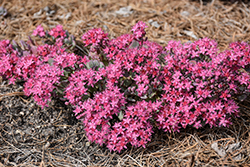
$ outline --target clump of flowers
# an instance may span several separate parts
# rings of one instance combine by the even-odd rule
[[[12,48],[12,45],[11,45],[9,40],[1,40],[0,43],[0,77],[1,75],[4,79],[8,79],[10,82],[11,83],[15,83],[16,79],[13,75],[13,74],[15,70],[15,66],[19,58],[18,57],[18,52]]]
[[[47,105],[48,101],[50,101],[52,97],[63,97],[65,85],[68,85],[68,80],[69,74],[73,73],[76,69],[82,67],[88,60],[84,57],[71,53],[75,43],[74,38],[69,36],[67,32],[62,29],[62,26],[58,26],[49,31],[49,33],[45,33],[45,32],[41,26],[37,26],[39,27],[34,31],[33,35],[37,35],[47,39],[45,42],[48,44],[40,45],[36,45],[33,40],[30,39],[27,43],[22,41],[20,42],[21,46],[19,46],[16,42],[10,43],[10,41],[4,40],[0,42],[1,51],[0,68],[1,66],[0,75],[2,76],[10,81],[10,83],[15,83],[16,80],[21,80],[25,81],[24,86],[24,92],[26,96],[33,95],[36,102],[43,107]]]
[[[97,135],[102,139],[100,144],[105,144],[112,150],[121,151],[121,145],[125,148],[128,143],[134,146],[145,146],[147,140],[142,139],[137,136],[139,127],[128,136],[135,136],[133,141],[125,135],[128,131],[129,127],[124,126],[124,122],[136,117],[138,110],[127,118],[127,110],[134,107],[142,102],[155,104],[154,110],[149,108],[149,117],[145,117],[146,124],[139,124],[149,130],[154,123],[165,131],[173,132],[190,125],[198,128],[208,124],[211,126],[228,126],[230,123],[230,115],[238,116],[239,111],[236,103],[232,100],[232,96],[249,91],[249,73],[240,69],[245,68],[249,61],[247,63],[249,44],[242,43],[246,48],[237,53],[230,50],[229,52],[234,52],[230,55],[225,52],[218,53],[216,42],[206,38],[202,39],[190,44],[183,45],[179,42],[172,41],[164,48],[157,44],[146,40],[144,31],[145,25],[140,22],[133,28],[134,35],[125,34],[115,39],[109,40],[105,39],[105,45],[97,47],[95,42],[95,47],[99,49],[99,55],[105,55],[110,63],[104,68],[98,68],[101,74],[104,82],[99,86],[100,90],[105,90],[105,81],[106,83],[106,88],[112,89],[117,85],[125,98],[127,103],[121,108],[119,113],[122,118],[121,120],[114,115],[111,120],[116,120],[115,126],[119,127],[123,133],[118,135],[114,135],[115,141],[107,140],[110,138],[105,127],[105,135]],[[239,55],[246,51],[244,61],[246,64],[233,63],[237,65],[232,67],[227,65],[235,54]],[[80,115],[84,123],[86,109],[78,107],[76,113]],[[111,134],[117,128],[110,126],[109,124],[109,129]],[[102,129],[98,123],[95,126],[101,134]],[[115,143],[117,138],[123,141],[121,144]],[[241,55],[237,60],[244,59]],[[138,125],[140,119],[136,118]],[[85,123],[84,126],[90,126]]]
[[[40,25],[38,26],[36,26],[38,27],[34,30],[32,35],[41,37],[45,37],[46,34],[42,26]]]
[[[82,50],[80,56],[71,51],[77,46],[74,37],[69,35],[60,25],[46,33],[40,25],[34,32],[34,34],[46,39],[46,44],[32,47],[25,43],[25,52],[16,46],[11,45],[9,41],[0,41],[1,52],[0,67],[0,74],[13,83],[16,78],[25,80],[24,90],[27,95],[33,95],[38,104],[45,106],[52,97],[60,97],[68,105],[72,105],[76,118],[82,120],[87,137],[91,141],[106,146],[111,150],[120,152],[129,145],[137,147],[144,147],[151,139],[153,128],[158,128],[168,132],[174,132],[186,127],[191,126],[198,128],[208,125],[213,126],[229,126],[231,116],[239,116],[238,106],[233,98],[241,94],[248,93],[250,89],[250,76],[248,71],[250,63],[250,44],[243,42],[232,43],[229,50],[219,53],[216,42],[207,38],[201,39],[192,43],[181,44],[180,42],[170,41],[167,46],[163,47],[156,43],[148,41],[146,37],[146,23],[138,22],[132,29],[133,34],[125,34],[113,39],[109,39],[107,34],[100,29],[91,29],[82,36],[82,41],[88,51]],[[4,62],[9,68],[4,67]]]
[[[234,51],[235,47],[231,50],[218,53],[217,44],[213,41],[205,38],[192,43],[183,45],[174,41],[170,42],[166,48],[165,63],[164,70],[160,72],[163,76],[163,95],[161,98],[164,105],[161,110],[157,115],[157,121],[160,127],[167,131],[177,131],[181,128],[184,128],[188,125],[192,125],[197,128],[201,127],[208,123],[211,126],[228,126],[230,123],[230,115],[238,116],[239,111],[237,105],[232,98],[233,95],[244,93],[249,90],[249,84],[250,78],[247,72],[242,70],[249,62],[246,57],[249,57],[249,54],[238,56],[237,61],[233,62],[234,65],[229,65],[235,55]],[[240,64],[237,62],[244,58],[245,64]],[[243,52],[249,51],[250,48],[248,44]],[[246,46],[246,42],[240,45]]]

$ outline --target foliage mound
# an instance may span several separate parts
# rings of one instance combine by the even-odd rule
[[[250,62],[250,45],[245,42],[235,42],[230,44],[230,49],[219,53],[216,42],[207,38],[201,39],[192,43],[181,44],[180,42],[170,41],[167,46],[163,47],[156,43],[148,41],[146,37],[146,23],[138,22],[132,29],[133,34],[125,34],[112,40],[100,29],[91,29],[82,36],[82,41],[85,47],[81,49],[76,43],[76,39],[59,25],[47,32],[39,25],[32,35],[38,36],[45,39],[45,45],[37,45],[31,39],[27,42],[21,41],[19,46],[15,41],[11,42],[7,40],[0,41],[0,75],[11,83],[18,81],[24,81],[24,91],[27,96],[32,95],[37,103],[43,107],[47,106],[51,98],[58,98],[74,108],[75,117],[83,122],[87,137],[91,141],[106,146],[112,151],[120,151],[130,145],[137,147],[144,147],[151,139],[154,127],[170,132],[174,132],[186,127],[191,126],[198,128],[208,125],[213,126],[229,126],[231,116],[238,116],[239,110],[234,98],[241,97],[250,91],[250,76],[248,71]],[[83,54],[76,54],[77,47]]]

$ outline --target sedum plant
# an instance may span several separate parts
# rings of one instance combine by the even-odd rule
[[[192,43],[181,44],[180,42],[170,41],[165,48],[156,43],[148,41],[146,37],[146,23],[138,22],[132,29],[132,34],[125,34],[113,39],[109,39],[107,34],[100,29],[91,29],[82,36],[83,47],[78,46],[74,37],[69,35],[61,26],[57,26],[48,32],[44,31],[42,27],[38,26],[33,35],[46,39],[46,45],[36,45],[31,40],[30,44],[22,42],[22,48],[16,44],[12,44],[7,40],[0,41],[0,75],[14,84],[16,79],[25,81],[24,86],[25,95],[32,95],[37,103],[42,106],[47,106],[48,101],[54,97],[64,100],[65,104],[73,106],[76,118],[82,121],[87,136],[90,141],[106,146],[111,150],[120,152],[128,146],[143,147],[150,141],[155,127],[167,132],[174,132],[186,127],[191,126],[198,128],[208,125],[212,126],[229,126],[231,116],[239,116],[238,106],[233,98],[250,92],[250,76],[248,71],[250,62],[250,45],[245,42],[236,42],[231,44],[229,49],[219,53],[216,42],[207,38],[201,39]],[[77,47],[80,52],[76,52]]]

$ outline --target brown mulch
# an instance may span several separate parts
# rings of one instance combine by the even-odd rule
[[[72,109],[61,102],[54,100],[48,108],[42,109],[36,105],[32,98],[23,96],[21,84],[13,85],[8,85],[6,81],[0,81],[0,167],[5,166],[127,166],[246,166],[250,163],[250,98],[238,103],[241,108],[241,118],[232,118],[233,124],[228,128],[213,128],[205,127],[198,130],[191,128],[184,129],[179,133],[164,133],[157,130],[147,148],[129,148],[121,153],[110,152],[107,148],[99,146],[93,143],[89,143],[85,136],[81,122],[75,119]],[[225,50],[230,42],[237,41],[250,41],[250,3],[246,1],[220,1],[216,0],[208,1],[195,1],[181,0],[175,1],[167,0],[163,1],[159,0],[90,0],[86,1],[74,0],[0,0],[0,5],[8,11],[6,15],[0,13],[0,40],[7,39],[18,41],[27,39],[34,29],[41,24],[46,30],[60,23],[63,27],[78,38],[89,29],[96,27],[101,28],[113,38],[125,33],[129,33],[132,26],[138,21],[143,21],[147,23],[147,36],[149,40],[165,45],[171,40],[179,40],[183,42],[192,41],[205,37],[217,40],[220,49]]]

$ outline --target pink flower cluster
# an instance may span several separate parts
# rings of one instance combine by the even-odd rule
[[[71,73],[76,70],[76,66],[80,67],[84,65],[87,61],[86,57],[84,58],[73,53],[69,53],[63,46],[62,42],[64,38],[58,37],[53,45],[47,45],[49,44],[34,46],[30,46],[26,43],[25,45],[29,46],[27,50],[21,50],[22,53],[20,53],[20,47],[10,44],[10,42],[6,40],[0,41],[1,52],[0,55],[0,75],[7,79],[14,84],[16,80],[21,80],[25,81],[24,86],[24,92],[26,96],[33,95],[36,102],[43,107],[47,106],[47,102],[51,99],[53,93],[60,91],[63,92],[65,88],[61,85],[65,85],[64,81],[68,82],[69,73]],[[56,32],[66,32],[61,29],[61,25],[56,27],[49,32]],[[42,29],[40,25],[37,30]],[[37,29],[33,32],[36,33]]]
[[[58,25],[54,28],[53,28],[49,31],[49,35],[53,36],[55,38],[62,37],[60,38],[66,37],[66,33],[65,30],[64,30],[62,25]]]
[[[139,21],[132,29],[133,34],[125,34],[112,40],[100,29],[91,29],[82,36],[82,41],[90,51],[88,55],[80,56],[70,52],[69,48],[65,43],[68,36],[61,26],[57,26],[48,33],[54,43],[36,46],[36,51],[28,51],[20,57],[19,51],[6,40],[0,41],[0,75],[14,83],[15,79],[25,79],[24,90],[27,95],[33,95],[38,104],[45,106],[54,94],[66,100],[66,104],[72,105],[77,119],[83,122],[86,134],[90,141],[106,146],[111,150],[119,152],[131,145],[137,147],[144,147],[151,139],[153,128],[158,128],[168,132],[174,132],[189,126],[199,128],[205,125],[216,126],[229,126],[231,116],[239,116],[238,106],[232,98],[250,91],[250,75],[248,71],[250,64],[250,45],[245,42],[237,42],[230,44],[230,49],[219,53],[216,42],[207,38],[201,39],[192,43],[181,44],[180,42],[170,41],[167,46],[163,47],[156,43],[148,41],[144,38],[146,34],[145,30],[146,24]],[[33,34],[44,38],[43,27],[38,27]]]
[[[59,90],[62,81],[67,79],[68,77],[67,71],[71,72],[75,70],[75,65],[84,62],[85,60],[75,54],[66,52],[65,50],[55,45],[49,45],[45,44],[45,45],[37,47],[37,55],[29,55],[22,57],[20,63],[17,64],[17,67],[19,67],[25,63],[26,67],[21,68],[16,68],[20,71],[24,73],[23,78],[26,81],[24,85],[24,91],[27,96],[32,94],[39,105],[43,106],[47,106],[47,102],[50,101],[51,93],[55,90]],[[28,59],[33,56],[34,59]],[[60,91],[64,91],[64,87],[63,89]],[[31,63],[26,63],[29,61]],[[28,73],[28,78],[27,76]]]
[[[243,55],[238,52],[237,61],[233,62],[234,66],[230,66],[232,59],[237,55],[233,54],[237,47],[233,44],[232,50],[218,53],[215,42],[205,38],[192,43],[183,45],[179,42],[171,41],[166,48],[165,65],[164,70],[160,72],[163,76],[163,95],[161,99],[164,104],[165,104],[157,116],[157,120],[160,127],[169,132],[178,130],[183,127],[184,128],[188,125],[192,125],[197,128],[201,127],[206,124],[212,126],[228,126],[230,123],[230,115],[238,116],[239,111],[237,104],[230,98],[238,93],[243,93],[239,86],[240,84],[244,90],[249,91],[250,77],[249,72],[239,70],[250,63],[247,59],[248,55],[247,54]],[[245,43],[240,44],[246,47],[242,53],[250,51],[250,46]],[[239,64],[238,62],[244,60],[245,64]]]
[[[42,26],[40,25],[38,26],[36,26],[38,27],[34,30],[32,35],[41,37],[45,37],[45,33],[46,34]]]
[[[92,47],[90,51],[92,52],[96,52],[100,49],[106,46],[106,43],[108,39],[107,35],[109,34],[105,34],[104,31],[103,31],[99,28],[97,29],[92,29],[85,33],[82,37],[83,42],[85,45],[86,46],[92,45]]]
[[[59,84],[60,76],[63,75],[63,71],[59,68],[55,66],[52,66],[48,64],[42,64],[36,68],[35,73],[34,72],[27,81],[26,83],[25,81],[24,89],[25,95],[29,96],[30,95],[32,94],[34,96],[34,100],[36,101],[38,105],[45,106],[47,106],[47,102],[50,101],[51,96],[51,92],[56,88],[55,85],[55,84]]]
[[[66,88],[65,91],[65,95],[64,97],[70,102],[66,102],[66,104],[77,105],[82,100],[82,96],[87,95],[88,95],[88,87],[93,87],[102,77],[99,71],[95,71],[91,69],[82,69],[78,71],[77,71],[69,77],[68,82],[69,80],[69,84]]]
[[[88,99],[82,103],[81,101],[74,111],[78,119],[82,118],[87,136],[90,141],[95,142],[101,145],[106,144],[110,150],[120,151],[125,148],[128,143],[134,146],[138,147],[142,146],[145,147],[146,143],[150,141],[150,137],[153,132],[153,127],[149,121],[150,118],[152,118],[153,113],[157,111],[159,104],[144,101],[140,101],[133,105],[128,106],[126,111],[124,114],[121,109],[124,108],[127,102],[126,101],[123,94],[119,91],[118,87],[113,87],[113,90],[107,89],[100,93],[95,94],[94,99]],[[119,117],[120,121],[112,122],[115,117]],[[81,112],[84,110],[86,112]]]
[[[147,28],[146,24],[144,22],[140,21],[134,26],[133,26],[132,30],[133,34],[133,36],[136,40],[140,40],[146,35],[145,28]]]
[[[16,80],[16,79],[13,75],[14,71],[16,70],[15,66],[18,60],[19,60],[18,53],[17,51],[12,48],[12,45],[11,45],[9,40],[1,40],[0,43],[0,76],[3,76],[5,80],[6,79],[10,80],[9,81],[14,84]]]

